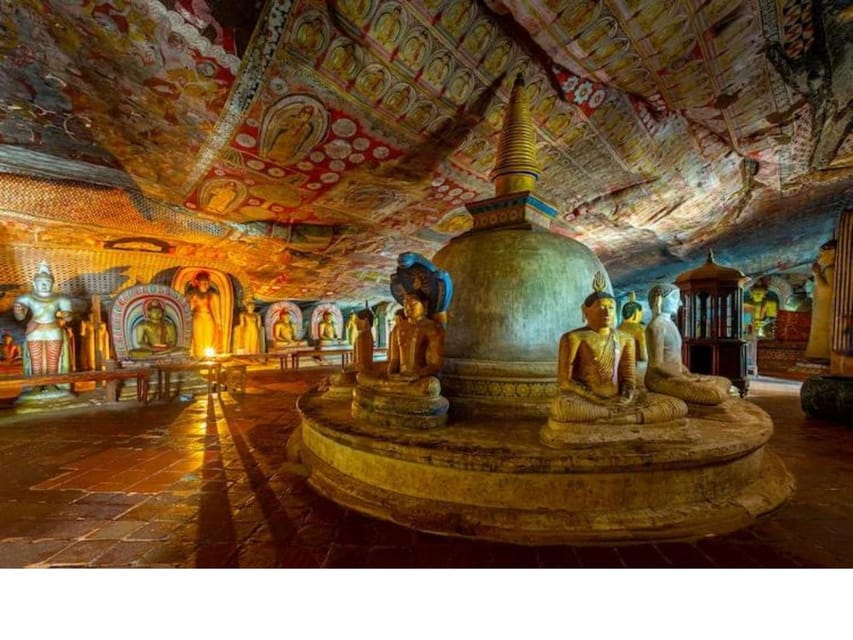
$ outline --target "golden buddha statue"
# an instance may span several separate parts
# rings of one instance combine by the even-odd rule
[[[680,333],[671,316],[676,313],[681,303],[680,290],[676,285],[663,284],[652,287],[649,293],[649,303],[652,309],[653,318],[646,329],[646,335],[649,354],[649,362],[645,380],[646,387],[652,391],[682,399],[688,402],[709,405],[718,405],[730,397],[731,380],[723,377],[707,375],[693,374],[682,363],[682,341]]]
[[[291,315],[287,309],[282,309],[279,314],[279,318],[273,325],[272,333],[274,349],[283,349],[295,345],[297,341],[296,334],[296,330]]]
[[[387,371],[385,377],[369,378],[365,377],[364,382],[366,386],[377,387],[399,393],[421,395],[439,395],[440,384],[436,376],[440,370],[443,360],[445,330],[438,322],[426,317],[426,306],[420,296],[414,293],[408,293],[404,299],[403,316],[399,317],[392,330],[389,338]],[[358,382],[362,384],[362,376]]]
[[[814,281],[811,324],[809,338],[805,352],[805,356],[810,359],[825,361],[829,361],[831,350],[830,344],[831,336],[832,311],[834,292],[835,255],[837,240],[831,240],[821,245],[817,261],[812,266]]]
[[[628,295],[629,300],[622,306],[622,323],[618,326],[618,330],[625,332],[632,336],[635,341],[636,362],[646,362],[648,358],[645,333],[645,326],[642,322],[643,316],[643,311],[642,307],[636,300],[636,296],[634,292],[630,292]]]
[[[317,335],[318,341],[322,344],[333,342],[339,339],[337,328],[334,321],[333,315],[331,311],[327,310],[323,312],[321,320],[317,326]]]
[[[672,421],[687,415],[687,406],[679,399],[637,391],[635,368],[635,342],[631,336],[614,328],[616,302],[612,295],[604,291],[605,281],[599,272],[594,280],[594,290],[581,305],[586,325],[561,336],[558,359],[558,376],[559,394],[550,407],[548,428],[550,432],[559,431],[561,423],[618,424],[646,424]]]
[[[219,350],[221,331],[220,320],[221,316],[219,292],[212,286],[210,274],[205,271],[199,271],[195,276],[193,282],[188,285],[185,297],[192,311],[192,355],[197,358],[204,358],[208,356],[207,349]]]
[[[245,309],[239,313],[239,321],[233,332],[233,352],[239,354],[250,354],[261,353],[264,351],[263,344],[263,330],[261,317],[255,310],[255,306],[253,302],[249,301],[245,303]]]
[[[774,334],[775,321],[778,311],[778,303],[768,297],[768,291],[767,287],[760,283],[755,285],[751,288],[749,293],[753,309],[752,314],[752,324],[757,338],[772,338]]]
[[[346,340],[350,346],[354,346],[356,342],[356,338],[358,334],[358,324],[356,312],[351,312],[345,326]]]
[[[143,358],[168,352],[174,349],[177,343],[177,330],[173,321],[165,316],[165,310],[160,300],[154,298],[146,302],[144,308],[144,319],[134,327],[134,347],[130,351],[131,358]]]
[[[441,324],[426,316],[426,302],[418,293],[406,293],[403,300],[404,316],[396,322],[389,339],[387,370],[382,374],[362,368],[357,377],[357,386],[354,390],[352,410],[355,417],[369,417],[373,423],[412,428],[431,428],[444,426],[449,403],[441,394],[441,385],[437,376],[443,363],[445,330]],[[372,339],[370,323],[364,320],[364,340]]]
[[[371,369],[373,362],[373,352],[374,348],[372,330],[374,319],[374,315],[370,309],[366,308],[354,314],[355,320],[354,339],[353,368],[359,371]]]

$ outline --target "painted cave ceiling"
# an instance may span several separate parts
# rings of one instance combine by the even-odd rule
[[[355,301],[388,297],[388,279],[400,251],[417,251],[429,257],[471,224],[464,204],[494,195],[489,175],[510,87],[520,72],[526,81],[544,169],[536,192],[560,211],[549,231],[578,239],[597,251],[619,292],[667,279],[699,263],[708,249],[752,276],[808,270],[819,245],[831,236],[839,211],[853,205],[853,139],[850,122],[853,93],[853,9],[847,0],[577,0],[503,1],[281,0],[0,0],[0,229],[5,257],[0,277],[6,290],[27,281],[35,261],[46,255],[66,269],[91,272],[88,289],[114,294],[116,272],[127,285],[150,281],[159,270],[179,265],[215,267],[236,275],[247,298]]]

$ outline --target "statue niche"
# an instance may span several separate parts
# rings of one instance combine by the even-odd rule
[[[191,267],[182,267],[173,275],[172,288],[183,293],[192,313],[191,329],[192,333],[191,352],[192,357],[201,359],[209,356],[208,349],[212,349],[214,353],[228,353],[231,343],[234,303],[233,287],[227,274],[216,270]]]
[[[311,332],[314,345],[320,347],[326,347],[339,346],[342,342],[342,337],[344,334],[344,324],[342,312],[336,305],[329,303],[319,304],[313,311],[311,318]]]
[[[122,292],[116,299],[110,312],[110,331],[116,356],[120,360],[134,360],[169,357],[185,357],[191,346],[191,336],[192,312],[185,298],[174,289],[161,285],[150,284],[132,287]]]
[[[264,323],[267,348],[270,352],[298,346],[303,346],[307,343],[303,338],[303,317],[300,308],[291,301],[279,301],[269,306],[265,312]]]

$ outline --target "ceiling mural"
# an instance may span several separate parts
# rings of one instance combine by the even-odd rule
[[[429,256],[472,224],[464,205],[494,195],[489,177],[511,85],[518,74],[525,76],[543,169],[536,193],[559,210],[549,230],[585,242],[604,260],[617,290],[640,289],[697,265],[707,249],[754,276],[806,269],[843,208],[853,206],[853,139],[850,134],[853,55],[853,10],[842,0],[550,0],[531,1],[223,0],[23,0],[0,3],[0,218],[10,260],[28,246],[44,251],[69,245],[147,265],[157,253],[180,265],[225,269],[240,279],[245,295],[260,301],[385,298],[398,253],[411,250]],[[153,268],[138,268],[139,280],[157,276]]]

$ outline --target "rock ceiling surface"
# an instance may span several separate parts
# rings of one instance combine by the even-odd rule
[[[853,205],[853,139],[850,135],[853,12],[843,0],[813,3],[803,0],[570,0],[512,1],[272,0],[266,3],[237,0],[0,0],[0,221],[7,267],[0,280],[12,284],[27,281],[13,266],[32,263],[34,246],[94,271],[123,273],[126,284],[147,281],[160,269],[181,264],[221,268],[238,276],[246,296],[259,300],[387,298],[387,282],[398,252],[417,251],[429,256],[471,224],[464,204],[493,195],[489,174],[511,84],[519,72],[526,78],[544,169],[536,192],[559,209],[549,231],[576,238],[599,253],[617,289],[641,288],[695,266],[707,248],[751,275],[796,271],[812,262],[818,245],[831,236],[838,212]]]

